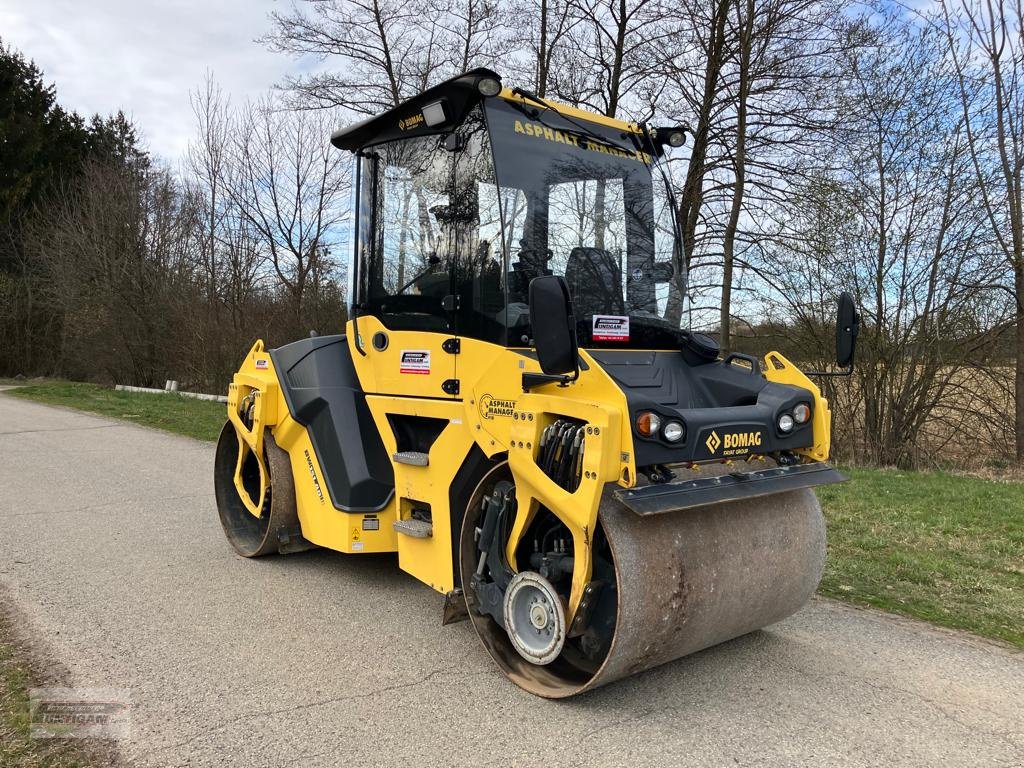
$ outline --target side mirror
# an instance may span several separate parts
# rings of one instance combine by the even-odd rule
[[[852,368],[853,364],[857,337],[859,332],[859,317],[854,300],[851,294],[843,291],[839,299],[837,315],[836,340],[836,364],[841,368]]]
[[[578,347],[572,305],[567,283],[561,276],[549,275],[534,278],[529,285],[529,313],[534,344],[542,371],[548,376],[563,376],[577,373]]]

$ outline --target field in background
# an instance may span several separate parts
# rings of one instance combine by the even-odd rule
[[[969,472],[986,476],[1011,476],[1024,481],[1024,467],[1015,466],[1013,423],[1014,406],[1013,391],[1014,368],[994,366],[985,370],[967,368],[942,370],[938,376],[950,378],[947,390],[929,404],[929,412],[919,432],[910,441],[890,434],[889,439],[909,452],[915,469]],[[833,415],[833,445],[838,460],[855,464],[875,465],[866,438],[864,420],[864,394],[861,380],[856,376],[825,383]],[[901,400],[904,395],[894,389],[881,399],[888,404],[889,418],[893,416],[892,402]],[[909,377],[908,371],[891,374],[897,379]]]
[[[829,557],[820,592],[834,598],[908,615],[951,628],[962,629],[1024,647],[1024,483],[933,473],[854,468],[849,483],[819,490],[829,527]],[[170,394],[121,393],[96,385],[54,382],[27,386],[5,393],[45,403],[73,407],[205,440],[215,440],[226,417],[224,404],[193,400]]]

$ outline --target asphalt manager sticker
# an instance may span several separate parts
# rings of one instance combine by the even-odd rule
[[[402,350],[400,360],[400,373],[407,374],[430,374],[430,350]]]
[[[596,341],[620,341],[625,342],[629,340],[629,316],[622,316],[593,315],[592,339]]]

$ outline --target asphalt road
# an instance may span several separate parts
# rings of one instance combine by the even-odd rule
[[[918,623],[820,600],[778,625],[567,702],[548,702],[523,693],[498,674],[467,623],[441,627],[441,597],[398,570],[394,557],[341,555],[320,551],[250,562],[233,554],[219,529],[212,489],[212,445],[96,417],[28,403],[0,393],[0,585],[24,626],[76,685],[131,689],[132,737],[119,748],[131,764],[167,766],[393,765],[634,766],[1024,766],[1024,653]]]

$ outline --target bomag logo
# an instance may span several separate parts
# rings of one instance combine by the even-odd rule
[[[721,444],[721,440],[716,431],[713,431],[708,437],[706,441],[706,445],[710,453],[714,454],[717,451]]]
[[[516,404],[516,400],[508,400],[495,398],[489,394],[485,394],[480,398],[479,405],[479,410],[483,418],[490,420],[496,417],[504,417],[509,418],[513,415]]]
[[[424,123],[424,116],[420,113],[416,114],[400,120],[398,124],[400,130],[405,131],[419,126]]]
[[[726,433],[721,438],[715,430],[707,437],[705,444],[711,454],[716,454],[721,447],[724,455],[733,455],[747,452],[753,448],[760,447],[763,442],[763,431],[754,431]]]
[[[762,434],[759,430],[755,432],[746,432],[726,434],[724,438],[724,449],[737,448],[744,448],[760,446],[762,443]]]

